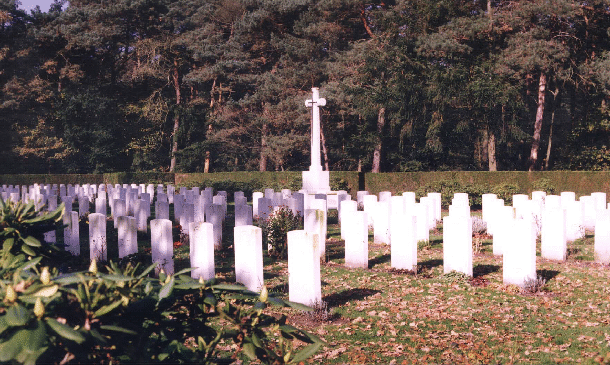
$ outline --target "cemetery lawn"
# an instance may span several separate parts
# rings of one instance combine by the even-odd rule
[[[479,253],[475,253],[473,279],[454,273],[443,275],[442,228],[431,236],[431,243],[418,251],[418,274],[390,269],[390,246],[370,244],[369,269],[349,269],[344,267],[343,243],[336,225],[329,224],[329,239],[327,243],[327,262],[321,265],[323,305],[311,314],[290,309],[276,310],[278,314],[287,314],[290,323],[320,336],[328,344],[310,359],[309,363],[341,364],[346,363],[387,363],[391,364],[424,363],[601,363],[609,360],[610,331],[609,268],[592,262],[593,236],[569,244],[569,259],[562,263],[538,258],[537,269],[539,278],[537,291],[524,292],[519,287],[502,285],[502,259],[491,255],[491,239],[482,239]],[[265,282],[271,294],[287,299],[287,266],[285,261],[275,262],[265,260]],[[216,271],[228,281],[234,280],[229,255],[222,255],[224,268]]]

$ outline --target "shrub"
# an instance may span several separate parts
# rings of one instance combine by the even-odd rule
[[[301,220],[299,216],[294,214],[291,209],[285,206],[280,206],[275,209],[264,222],[262,222],[263,243],[267,245],[269,255],[274,258],[283,259],[287,258],[287,233],[290,231],[299,229]]]
[[[443,208],[447,208],[451,203],[453,198],[456,193],[467,193],[469,197],[469,203],[472,209],[479,209],[482,204],[482,194],[487,190],[485,186],[483,186],[472,184],[464,184],[458,180],[454,179],[449,180],[441,180],[426,184],[416,190],[416,194],[417,198],[421,198],[431,192],[441,193],[441,204]]]
[[[3,275],[7,270],[13,270],[32,257],[40,257],[50,258],[61,254],[59,249],[54,245],[49,244],[44,241],[44,233],[60,228],[64,206],[62,203],[55,211],[47,213],[40,214],[36,211],[34,201],[27,204],[20,202],[4,201],[0,198],[0,227],[2,230],[0,233],[0,238],[2,245],[0,252],[0,271]]]
[[[187,274],[191,269],[183,270],[172,275],[160,273],[158,278],[151,277],[155,264],[144,269],[129,263],[122,267],[110,262],[108,266],[99,269],[93,260],[88,271],[59,275],[56,268],[40,267],[44,252],[33,238],[57,224],[63,209],[31,218],[32,211],[29,205],[5,204],[3,208],[2,233],[4,253],[12,252],[2,256],[3,274],[0,283],[0,363],[14,363],[33,364],[37,362],[52,363],[149,363],[153,362],[188,363],[233,362],[236,356],[242,360],[277,364],[302,362],[322,347],[323,341],[286,323],[286,317],[270,316],[263,311],[270,305],[288,306],[303,310],[312,309],[296,303],[287,302],[268,294],[266,288],[259,294],[248,291],[245,287],[193,279]],[[233,350],[224,358],[218,345],[232,341],[237,352]],[[305,348],[294,349],[295,339],[305,342]],[[23,227],[23,231],[16,232],[15,227]],[[28,219],[12,219],[23,216]],[[18,246],[21,250],[13,254]]]
[[[494,186],[492,189],[492,193],[496,194],[497,198],[504,200],[505,205],[512,205],[512,199],[513,195],[521,193],[521,189],[518,185],[509,183],[505,183]]]
[[[525,280],[522,290],[525,293],[530,294],[534,294],[539,292],[544,291],[544,287],[546,283],[546,279],[540,276],[539,276],[535,279],[529,279]]]
[[[350,193],[350,189],[348,181],[344,179],[340,178],[332,178],[330,181],[330,187],[332,191],[338,191],[342,190],[345,191],[349,194]]]
[[[532,183],[532,190],[535,191],[543,191],[550,195],[555,194],[556,190],[556,188],[552,183],[550,179],[546,178],[540,178]]]

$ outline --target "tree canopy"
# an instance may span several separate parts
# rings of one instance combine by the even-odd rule
[[[242,170],[302,170],[309,164],[309,112],[303,103],[314,86],[328,102],[322,110],[322,163],[327,169],[374,171],[601,169],[610,167],[610,112],[610,3],[606,0],[575,1],[493,0],[458,1],[436,0],[357,1],[353,0],[89,0],[56,1],[48,13],[22,11],[15,0],[0,0],[0,124],[5,132],[0,151],[0,173],[77,173],[127,171],[208,172]]]

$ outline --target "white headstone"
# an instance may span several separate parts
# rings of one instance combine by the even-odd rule
[[[390,225],[391,227],[391,264],[392,268],[399,269],[417,271],[417,250],[416,223],[416,217],[409,213],[403,212],[404,213],[393,212],[391,217],[392,221]]]
[[[134,203],[134,217],[136,218],[136,222],[137,230],[141,232],[147,232],[148,227],[147,226],[148,221],[148,217],[146,208],[149,206],[147,202],[141,199],[137,199]]]
[[[191,277],[196,279],[203,278],[203,280],[209,280],[215,278],[214,249],[214,239],[213,226],[211,223],[201,222],[194,222],[189,224],[190,259],[190,263],[191,267],[195,268],[191,273]]]
[[[429,206],[425,204],[421,203],[416,203],[414,206],[414,211],[409,214],[416,217],[416,238],[417,242],[429,242],[429,227],[427,219],[429,215]]]
[[[347,235],[352,228],[353,230],[353,223],[344,221],[344,219],[350,219],[353,217],[353,213],[357,211],[357,201],[345,200],[341,202],[340,217],[341,217],[340,222],[341,239],[346,239]],[[365,224],[367,233],[367,241],[368,239],[368,220]]]
[[[560,207],[550,209],[548,208],[544,210],[542,216],[541,239],[541,257],[554,260],[564,261],[566,258],[567,245],[566,232],[566,211]]]
[[[155,218],[158,219],[169,219],[169,203],[166,201],[159,201],[159,200],[155,202]]]
[[[95,259],[98,261],[107,261],[107,247],[106,224],[106,216],[99,213],[91,213],[89,216],[89,236],[90,258],[91,260]]]
[[[270,214],[272,210],[272,202],[270,199],[266,198],[259,198],[258,201],[258,214],[259,220],[264,221],[268,219]]]
[[[128,255],[134,254],[138,252],[137,239],[137,229],[136,218],[129,216],[121,216],[117,217],[118,233],[118,254],[120,259]]]
[[[73,211],[66,211],[63,217],[63,223],[68,226],[64,230],[64,238],[65,250],[76,256],[80,256],[80,245],[79,226],[79,222],[78,213]]]
[[[503,248],[503,280],[504,284],[512,284],[523,287],[528,280],[536,280],[536,249],[535,226],[534,222],[524,219],[514,219],[513,239],[512,243]]]
[[[206,212],[206,222],[213,224],[213,230],[214,246],[219,249],[222,245],[222,239],[223,217],[223,206],[218,204],[211,204]]]
[[[182,228],[182,233],[184,234],[188,234],[189,230],[189,224],[195,221],[194,216],[194,204],[188,203],[187,203],[183,205],[183,210],[182,215],[180,219],[180,224]]]
[[[264,197],[264,194],[261,192],[253,192],[252,203],[253,201],[253,215],[254,217],[258,217],[259,215],[259,199]]]
[[[596,262],[606,265],[610,264],[610,211],[605,209],[598,211],[595,228],[594,243],[594,258]]]
[[[290,301],[299,303],[310,306],[314,306],[321,303],[320,257],[319,243],[317,235],[308,233],[302,229],[297,231],[291,231],[287,233],[288,251],[289,295]]]
[[[366,213],[355,209],[357,205],[357,201],[343,201],[344,207],[346,207],[345,203],[354,203],[348,205],[353,207],[342,211],[343,216],[342,228],[344,224],[346,229],[345,236],[345,266],[352,268],[368,268],[368,230]]]
[[[384,201],[378,201],[374,213],[373,223],[374,243],[379,244],[390,244],[390,203],[389,199]]]
[[[247,289],[259,293],[264,285],[263,274],[262,229],[251,225],[239,226],[234,228],[234,233],[235,265],[236,281],[245,285]]]
[[[157,274],[162,269],[169,275],[174,274],[173,248],[172,229],[172,223],[170,220],[160,219],[155,219],[150,222],[151,230],[151,251],[152,261],[158,265],[156,269]]]
[[[235,204],[235,227],[248,225],[252,225],[253,219],[252,208],[250,205],[242,204]]]
[[[377,196],[375,195],[364,195],[363,198],[363,212],[364,210],[367,214],[368,218],[368,224],[370,230],[374,227],[374,217],[376,214],[375,210],[377,209]]]
[[[460,272],[470,276],[473,276],[473,262],[472,239],[472,219],[468,216],[462,215],[452,216],[450,215],[443,218],[443,257],[444,273],[448,273],[452,271]]]
[[[78,198],[79,210],[79,217],[84,217],[88,212],[89,214],[89,202],[90,204],[88,197],[84,196]]]
[[[319,258],[325,258],[325,242],[326,234],[324,221],[326,217],[326,215],[324,211],[320,209],[306,209],[304,219],[304,230],[311,234],[316,236],[318,242],[317,246],[319,250]]]

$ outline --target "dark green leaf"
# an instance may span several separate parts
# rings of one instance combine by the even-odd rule
[[[279,327],[280,330],[287,333],[299,332],[300,331],[296,328],[290,325],[286,324]]]
[[[297,353],[295,355],[290,361],[289,363],[298,363],[302,361],[304,361],[312,356],[317,352],[318,352],[322,345],[322,343],[315,343],[307,346]]]
[[[137,335],[137,332],[121,327],[112,325],[101,325],[99,329],[111,331],[124,333],[132,335]]]
[[[9,340],[5,342],[0,344],[0,362],[7,362],[10,360],[15,358],[21,351],[23,347],[26,343],[28,339],[28,334],[29,330],[25,329],[21,329],[12,335]]]
[[[144,278],[146,276],[153,270],[157,267],[157,266],[156,262],[145,269],[138,277],[138,279]]]
[[[28,341],[25,348],[31,352],[36,352],[46,343],[47,333],[46,328],[41,320],[36,320],[34,326],[34,328],[29,331]]]
[[[20,267],[19,270],[24,270],[22,271],[28,270],[33,267],[37,265],[42,259],[44,257],[40,256],[35,258],[34,258],[31,260],[30,260]]]
[[[209,305],[214,306],[217,304],[217,300],[215,296],[210,294],[207,294],[204,299],[203,301],[204,303]]]
[[[28,236],[23,239],[23,241],[28,245],[34,247],[41,247],[42,245],[40,241],[39,240],[32,236]]]
[[[268,300],[268,302],[274,305],[279,306],[284,306],[286,305],[284,301],[278,298],[273,297],[269,297]]]
[[[59,276],[53,279],[53,281],[59,284],[64,285],[70,285],[83,282],[85,279],[84,274],[86,274],[86,272],[75,272],[63,276]]]
[[[159,300],[163,299],[167,297],[171,294],[172,291],[174,286],[175,279],[172,275],[169,282],[163,285],[163,286],[159,292]]]
[[[10,327],[7,322],[5,316],[1,316],[3,317],[0,317],[0,334],[1,334],[7,329]]]
[[[197,283],[199,282],[193,281],[195,282],[189,282],[177,284],[174,287],[177,289],[181,289],[185,290],[192,289],[197,289],[201,287],[201,284]]]
[[[8,309],[4,317],[8,325],[12,327],[23,326],[31,319],[31,315],[29,311],[24,307],[18,304],[15,304]]]
[[[231,284],[216,284],[211,286],[214,290],[236,291],[245,291],[247,290],[244,286]]]
[[[101,278],[116,282],[124,282],[134,280],[134,278],[132,277],[115,274],[101,274],[100,276]]]
[[[254,344],[250,343],[245,343],[243,346],[243,350],[244,354],[250,358],[251,360],[255,360],[257,358]]]
[[[94,339],[103,344],[107,344],[107,340],[95,329],[91,329],[89,332]]]
[[[14,242],[14,238],[8,238],[4,241],[3,246],[3,250],[5,251],[9,251],[12,249]]]
[[[181,270],[175,273],[174,276],[178,276],[183,274],[188,273],[194,270],[196,268],[187,268],[182,270]]]
[[[263,348],[264,344],[263,343],[259,337],[256,333],[252,333],[251,338],[252,342],[255,346],[259,348]]]
[[[30,256],[36,256],[36,254],[35,252],[30,246],[26,245],[22,245],[21,248],[24,253]]]
[[[118,300],[113,303],[104,306],[100,308],[96,311],[94,313],[94,317],[99,317],[104,315],[110,312],[122,304],[122,300]]]
[[[64,338],[75,342],[79,344],[85,341],[85,337],[81,333],[66,325],[59,322],[53,318],[47,318],[45,321],[50,328],[59,335]]]
[[[292,308],[304,311],[313,311],[313,308],[310,307],[299,303],[289,301],[285,301],[284,303]]]

